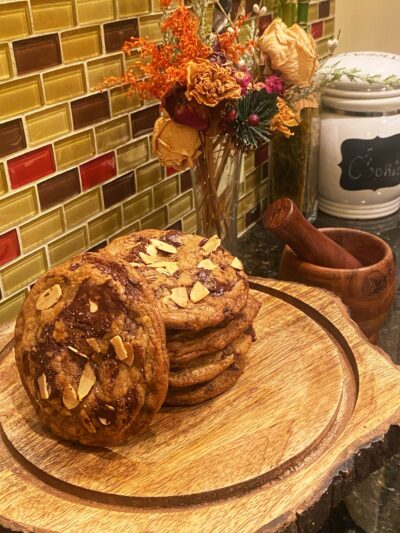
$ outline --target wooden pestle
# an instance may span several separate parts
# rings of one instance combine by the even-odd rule
[[[310,263],[328,268],[349,269],[359,268],[363,266],[357,259],[346,250],[334,241],[319,231],[311,224],[306,219],[299,210],[292,200],[286,198],[282,198],[275,201],[266,211],[264,215],[263,220],[265,227],[272,232],[289,245],[299,258]]]

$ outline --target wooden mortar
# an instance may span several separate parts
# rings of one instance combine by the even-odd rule
[[[349,307],[352,317],[370,341],[376,343],[379,336],[379,330],[384,323],[390,309],[395,293],[395,265],[393,253],[390,246],[384,241],[375,235],[358,230],[345,228],[327,228],[319,230],[336,242],[362,263],[363,267],[351,269],[345,268],[331,268],[319,266],[301,259],[286,245],[280,262],[279,277],[284,280],[295,281],[327,289],[340,296],[344,303]]]

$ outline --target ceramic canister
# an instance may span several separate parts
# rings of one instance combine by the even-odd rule
[[[323,108],[321,118],[321,134],[319,180],[319,208],[326,213],[343,218],[366,219],[378,218],[392,214],[400,208],[400,88],[388,89],[377,83],[371,85],[365,82],[341,81],[325,90],[323,96]],[[393,74],[400,77],[400,56],[378,52],[353,52],[339,55],[329,60],[325,66],[350,69],[355,68],[359,69],[365,74],[378,74],[383,78]]]

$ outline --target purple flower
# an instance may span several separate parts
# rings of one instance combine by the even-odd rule
[[[245,71],[239,71],[235,73],[235,78],[238,84],[241,88],[241,91],[242,95],[247,94],[248,90],[251,85],[253,81],[253,79],[250,73]]]
[[[273,94],[271,93],[276,94],[280,96],[283,96],[284,92],[284,82],[282,79],[275,75],[269,75],[265,80],[264,85],[267,92],[268,93]]]

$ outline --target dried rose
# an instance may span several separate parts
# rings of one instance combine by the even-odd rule
[[[187,68],[187,88],[186,95],[189,101],[193,99],[199,103],[210,107],[214,107],[224,100],[237,99],[241,98],[241,89],[230,70],[203,58],[198,60],[189,62]]]
[[[259,47],[264,54],[268,56],[272,69],[280,72],[285,81],[298,85],[309,85],[316,69],[317,61],[316,45],[312,36],[308,34],[298,25],[294,23],[289,29],[286,25],[280,18],[276,18],[266,29],[258,42]]]
[[[199,105],[195,102],[189,102],[185,96],[186,88],[187,87],[177,84],[163,97],[163,106],[167,111],[170,117],[176,122],[203,131],[207,130],[210,124],[209,110]]]
[[[267,92],[268,93],[272,94],[276,94],[280,96],[283,96],[284,92],[284,82],[282,79],[275,75],[269,75],[265,80],[264,85]]]
[[[160,117],[155,124],[153,132],[152,146],[153,152],[164,166],[171,167],[178,171],[182,171],[188,167],[193,167],[197,158],[202,153],[199,149],[201,144],[199,132],[195,129],[175,122],[169,117]]]
[[[288,138],[295,134],[289,129],[299,125],[299,121],[296,117],[296,113],[290,108],[282,98],[278,97],[277,102],[278,109],[278,113],[272,118],[270,125],[270,131],[279,131],[287,138]]]

